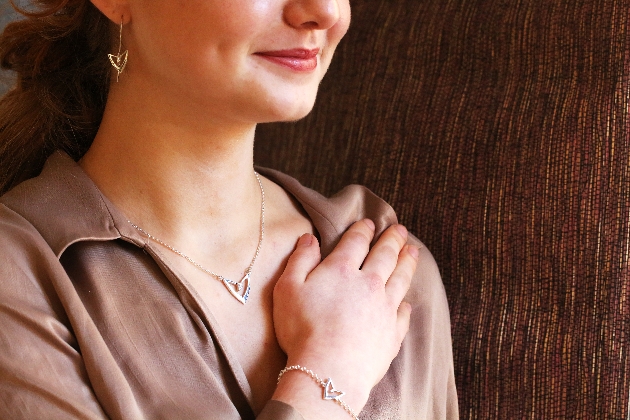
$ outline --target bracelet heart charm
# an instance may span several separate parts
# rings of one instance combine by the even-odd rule
[[[335,389],[333,384],[331,378],[328,378],[326,382],[325,382],[323,394],[323,399],[330,400],[337,400],[343,396],[345,395],[345,393],[341,391]]]
[[[324,381],[316,374],[311,370],[299,365],[286,366],[279,373],[277,381],[279,384],[281,379],[286,372],[293,371],[300,371],[307,374],[323,388],[323,400],[332,400],[338,404],[355,420],[359,420],[357,414],[340,398],[345,395],[345,393],[336,389],[333,384],[331,378]]]

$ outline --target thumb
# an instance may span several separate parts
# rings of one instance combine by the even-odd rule
[[[289,258],[285,269],[279,281],[282,282],[303,283],[308,275],[321,261],[321,255],[318,242],[314,235],[310,234],[304,234],[298,240],[296,248]]]

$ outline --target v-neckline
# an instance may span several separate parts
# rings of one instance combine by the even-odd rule
[[[177,269],[170,264],[161,250],[127,223],[123,213],[113,204],[106,197],[102,196],[109,210],[113,220],[121,235],[121,238],[145,249],[160,268],[178,294],[181,303],[189,313],[201,317],[209,335],[213,337],[216,344],[228,364],[230,372],[237,384],[246,402],[250,412],[246,413],[238,412],[244,420],[248,414],[252,420],[256,417],[254,408],[252,387],[239,360],[235,349],[212,311],[196,290]],[[294,188],[287,187],[283,179],[278,179],[278,175],[293,179],[279,172],[265,168],[256,167],[257,171],[282,189],[300,205],[302,210],[310,220],[315,234],[319,240],[322,248],[329,243],[327,235],[322,236],[313,216],[313,213],[320,223],[323,219],[332,225],[324,215],[318,212],[297,193]],[[192,307],[187,303],[190,298],[198,308]],[[182,299],[182,292],[186,293],[189,299]],[[299,184],[300,189],[304,187]]]

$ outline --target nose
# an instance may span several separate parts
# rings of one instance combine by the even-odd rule
[[[285,21],[291,26],[300,29],[316,29],[323,30],[328,29],[335,25],[340,20],[340,10],[338,0],[289,0],[285,7],[284,14]]]

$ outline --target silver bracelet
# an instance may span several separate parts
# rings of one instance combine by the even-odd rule
[[[332,400],[336,402],[347,412],[352,416],[354,420],[359,420],[357,415],[355,413],[341,398],[345,393],[334,388],[331,378],[329,378],[325,381],[319,378],[319,376],[312,371],[299,365],[294,365],[283,368],[279,373],[277,382],[279,383],[282,377],[286,372],[293,371],[300,371],[307,374],[323,388],[323,400]]]

